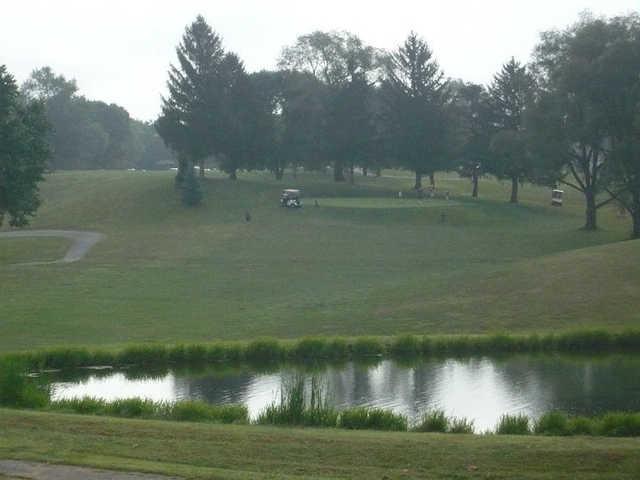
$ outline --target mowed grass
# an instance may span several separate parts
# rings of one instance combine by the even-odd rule
[[[71,172],[49,175],[42,187],[44,205],[30,228],[91,229],[108,235],[83,261],[74,264],[19,267],[0,265],[0,326],[0,352],[64,345],[120,345],[133,342],[202,342],[223,339],[249,339],[267,336],[290,338],[314,335],[364,335],[514,333],[544,332],[603,327],[617,330],[640,326],[640,243],[628,242],[629,220],[618,218],[613,208],[601,211],[601,231],[583,233],[583,204],[579,195],[567,192],[567,205],[561,209],[549,207],[549,189],[524,185],[521,205],[507,204],[509,186],[489,179],[481,181],[481,200],[471,200],[469,182],[454,175],[438,175],[439,188],[451,192],[451,201],[407,199],[413,181],[409,174],[393,172],[381,178],[359,178],[356,186],[334,184],[329,176],[310,174],[286,177],[281,184],[265,174],[245,174],[236,182],[215,176],[206,180],[204,206],[185,210],[174,189],[172,172]],[[279,191],[283,188],[301,188],[308,201],[302,210],[285,210],[278,206]],[[403,200],[396,199],[399,190],[407,192]],[[248,210],[252,221],[244,222]]]
[[[69,240],[58,238],[0,238],[0,267],[32,262],[46,262],[58,260],[64,256],[70,245]]]
[[[573,479],[634,479],[640,470],[639,439],[484,436],[347,431],[191,424],[0,410],[0,457],[179,475],[185,478],[255,479],[266,478],[331,478],[368,479],[374,478],[405,479],[418,478]]]

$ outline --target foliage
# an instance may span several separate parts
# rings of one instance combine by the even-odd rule
[[[4,359],[0,358],[0,406],[16,407],[21,408],[37,408],[45,406],[49,400],[49,395],[48,391],[26,375],[27,371],[24,363],[10,359]]]
[[[341,428],[352,430],[370,430],[393,431],[407,431],[408,422],[406,417],[387,410],[372,408],[361,407],[357,408],[347,409],[340,412],[339,421],[338,425]]]
[[[506,435],[527,435],[531,433],[530,426],[530,420],[528,416],[523,414],[514,415],[504,414],[500,419],[498,424],[495,429],[497,434]]]
[[[305,379],[300,376],[295,376],[282,385],[280,402],[269,405],[261,412],[256,421],[257,424],[280,425],[293,425],[323,427],[335,427],[338,420],[338,414],[333,408],[329,407],[323,387],[315,377],[312,379],[308,401],[305,394]]]
[[[199,206],[202,202],[203,194],[199,179],[196,176],[193,168],[188,168],[181,186],[181,196],[182,202],[185,206],[192,207]]]
[[[412,32],[407,38],[402,46],[385,59],[385,75],[382,85],[382,96],[384,103],[383,116],[385,123],[385,130],[398,164],[416,173],[415,189],[422,189],[422,175],[431,174],[438,170],[445,170],[449,166],[444,163],[447,158],[448,137],[451,133],[451,124],[447,106],[450,101],[448,86],[440,67],[427,43]]]
[[[446,433],[449,428],[450,419],[448,418],[443,410],[432,410],[424,413],[420,422],[415,426],[413,430],[419,432],[433,432]]]
[[[40,204],[38,192],[38,183],[43,180],[43,174],[45,170],[45,163],[49,155],[49,149],[46,142],[47,122],[40,102],[26,100],[20,96],[13,76],[9,74],[5,66],[0,65],[0,227],[8,214],[10,225],[21,227],[27,225],[30,217],[34,215]]]

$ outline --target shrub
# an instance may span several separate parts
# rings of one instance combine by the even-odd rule
[[[591,418],[581,417],[569,417],[567,424],[567,428],[571,435],[594,435],[594,423]]]
[[[534,427],[534,432],[539,435],[562,436],[570,435],[572,433],[569,427],[569,422],[565,414],[558,412],[550,412],[541,416],[535,424]]]
[[[511,435],[526,435],[531,433],[529,426],[529,417],[523,414],[513,415],[504,414],[500,419],[496,429],[496,434]]]
[[[613,413],[608,413],[595,421],[594,431],[597,435],[617,437],[631,437],[640,436],[640,413],[634,413],[612,412]]]
[[[418,432],[435,432],[446,433],[449,427],[449,420],[443,410],[434,410],[426,412],[423,416],[421,420],[415,428],[413,429]]]
[[[406,417],[387,410],[362,407],[360,408],[354,408],[345,410],[340,413],[339,422],[339,426],[342,428],[355,430],[364,429],[391,431],[406,431],[408,422]]]
[[[0,405],[4,406],[24,408],[39,408],[45,406],[49,401],[49,394],[48,390],[26,375],[26,369],[22,363],[14,360],[4,360],[0,362]]]

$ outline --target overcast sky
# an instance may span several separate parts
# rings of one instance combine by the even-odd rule
[[[173,0],[21,0],[3,5],[0,20],[0,60],[21,83],[34,68],[49,65],[58,73],[77,80],[81,93],[89,98],[121,104],[136,118],[147,120],[154,119],[160,110],[160,97],[164,92],[168,65],[175,60],[175,49],[187,24],[200,12],[223,38],[226,49],[238,53],[250,71],[274,67],[282,47],[294,43],[297,36],[316,30],[346,30],[358,34],[366,42],[380,48],[392,49],[401,43],[410,30],[415,30],[429,43],[447,76],[486,84],[504,62],[512,56],[527,61],[541,31],[562,28],[576,21],[580,12],[589,9],[595,14],[614,15],[639,9],[639,0],[450,0],[446,1],[412,0],[379,1],[327,0],[318,1],[262,0]]]

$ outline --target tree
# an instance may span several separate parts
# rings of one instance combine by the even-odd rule
[[[223,101],[224,77],[222,71],[226,56],[220,38],[211,28],[202,16],[198,16],[194,22],[186,28],[181,42],[176,49],[178,60],[178,66],[170,65],[168,84],[169,96],[162,99],[162,113],[156,124],[158,132],[168,146],[178,154],[179,162],[178,179],[182,179],[191,165],[199,165],[201,176],[205,171],[205,159],[216,151],[225,137],[224,123],[225,117]]]
[[[599,201],[598,197],[607,191],[610,181],[606,172],[610,158],[610,125],[603,107],[603,93],[607,88],[607,81],[599,70],[599,65],[608,52],[608,47],[616,37],[605,20],[597,20],[585,14],[576,24],[563,31],[552,31],[544,33],[535,53],[535,67],[541,88],[540,96],[532,113],[532,141],[546,178],[550,181],[565,185],[584,194],[586,207],[584,228],[591,231],[597,229],[597,210],[612,201],[610,197]]]
[[[461,176],[471,178],[472,184],[472,197],[477,198],[479,194],[479,180],[489,163],[491,138],[494,130],[491,121],[489,97],[487,90],[481,85],[458,81],[450,83],[454,100],[452,104],[455,128],[452,138],[452,150],[459,166],[458,171]]]
[[[510,203],[518,203],[518,190],[520,183],[530,176],[533,169],[532,159],[527,150],[527,140],[525,128],[525,112],[533,100],[535,85],[534,77],[528,72],[527,68],[512,58],[494,78],[493,82],[489,89],[489,98],[493,123],[495,131],[491,141],[492,160],[488,166],[492,173],[501,179],[510,179],[512,184]]]
[[[34,215],[40,203],[38,192],[38,184],[41,180],[49,153],[46,137],[48,127],[42,103],[21,98],[15,80],[7,71],[5,66],[0,66],[0,226],[8,214],[10,226],[27,226],[29,217]]]
[[[415,189],[422,189],[422,175],[433,173],[444,166],[449,132],[449,123],[446,107],[449,97],[447,85],[444,76],[427,43],[412,32],[401,47],[386,58],[385,73],[382,88],[385,104],[385,123],[395,157],[401,165],[415,172]]]
[[[595,68],[601,85],[598,96],[607,125],[608,133],[608,157],[603,173],[607,180],[606,192],[621,206],[628,211],[632,219],[632,238],[640,238],[640,17],[637,13],[608,20],[606,27],[609,32],[609,38],[606,49],[600,57]]]
[[[356,163],[364,163],[368,157],[367,149],[371,142],[372,126],[371,109],[368,103],[368,97],[371,86],[371,76],[377,67],[375,49],[366,45],[356,36],[347,32],[316,32],[298,37],[295,46],[284,48],[279,64],[280,68],[286,71],[306,73],[312,76],[324,85],[323,109],[315,111],[324,114],[322,136],[321,140],[325,155],[333,160],[334,180],[345,181],[344,170],[348,164],[351,173],[350,177],[353,182],[353,170]]]

